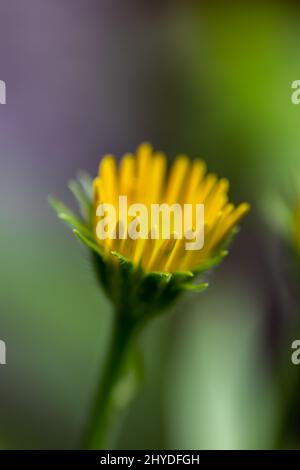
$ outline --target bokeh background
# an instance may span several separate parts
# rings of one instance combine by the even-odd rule
[[[107,152],[121,155],[146,140],[172,157],[181,152],[205,158],[210,168],[231,181],[231,198],[236,202],[249,201],[253,207],[227,259],[210,279],[210,288],[200,296],[186,296],[171,313],[155,321],[140,339],[145,361],[145,383],[123,420],[115,446],[120,449],[154,448],[237,449],[300,447],[300,393],[287,394],[282,377],[300,374],[290,360],[292,339],[297,339],[299,306],[296,281],[289,274],[290,257],[272,220],[274,212],[273,201],[296,181],[300,168],[300,107],[291,104],[291,82],[299,78],[299,7],[296,2],[229,2],[113,0],[0,0],[0,78],[7,84],[7,104],[0,106],[1,209],[0,240],[0,336],[7,344],[7,366],[0,366],[0,448],[79,448],[82,432],[110,336],[111,308],[97,285],[84,248],[56,218],[46,200],[50,193],[75,206],[65,184],[82,168],[95,175],[100,156]]]

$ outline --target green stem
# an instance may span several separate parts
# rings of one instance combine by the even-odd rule
[[[107,448],[107,441],[114,415],[112,396],[113,390],[121,375],[127,358],[129,349],[136,329],[136,324],[130,320],[124,315],[116,313],[113,328],[112,339],[105,366],[103,375],[97,389],[94,403],[92,408],[85,439],[84,447],[88,449],[102,449]]]

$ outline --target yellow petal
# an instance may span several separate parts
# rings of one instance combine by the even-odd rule
[[[152,148],[150,144],[144,143],[139,146],[137,150],[137,185],[135,198],[135,202],[140,203],[145,203],[148,190],[149,190],[149,175],[151,171],[151,164]]]
[[[111,155],[105,155],[102,160],[99,167],[99,174],[103,183],[103,185],[105,196],[105,203],[116,204],[117,196],[118,192],[117,181],[117,174],[115,158]]]
[[[165,203],[171,204],[179,201],[181,190],[182,192],[184,182],[186,177],[189,166],[189,159],[184,155],[180,155],[182,156],[178,156],[172,166],[167,186],[165,197]]]
[[[199,185],[203,178],[206,170],[206,166],[204,162],[199,159],[197,159],[193,161],[191,170],[189,174],[185,192],[183,199],[184,203],[190,203],[195,200],[195,199]]]
[[[129,199],[132,199],[133,192],[135,181],[135,160],[133,154],[125,154],[120,164],[119,177],[119,189],[120,195],[127,196],[128,198],[128,203],[131,203]]]
[[[160,153],[155,153],[154,157],[152,161],[152,165],[150,174],[148,176],[151,182],[148,193],[147,202],[149,204],[158,203],[160,200],[164,186],[165,181],[166,165],[167,164],[165,154],[158,152]]]

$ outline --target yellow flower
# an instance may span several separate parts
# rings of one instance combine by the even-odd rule
[[[129,370],[128,351],[134,338],[143,326],[158,315],[165,311],[186,291],[202,292],[207,286],[205,279],[208,271],[222,261],[232,234],[240,221],[249,210],[249,205],[244,203],[236,207],[228,201],[228,181],[206,171],[205,163],[201,160],[191,160],[183,155],[179,155],[167,173],[167,159],[162,153],[153,151],[149,144],[143,144],[138,147],[136,155],[126,154],[118,166],[114,157],[108,154],[100,162],[99,173],[93,182],[87,175],[80,174],[77,181],[71,181],[69,186],[79,204],[80,218],[58,200],[51,198],[50,202],[60,218],[72,226],[73,231],[90,251],[97,278],[114,307],[115,315],[111,350],[86,433],[86,445],[90,448],[99,448],[107,425],[111,420],[111,414],[120,404],[116,392],[127,368],[126,389],[132,393],[139,380],[132,356]],[[168,224],[170,239],[165,237],[160,225],[161,214],[153,223],[151,210],[154,205],[177,206],[181,215],[189,207],[189,217],[176,220],[175,214]],[[199,206],[201,211],[201,248],[187,250],[186,241],[200,232],[197,221]],[[142,218],[134,212],[117,210],[122,206],[123,197],[129,205],[138,204],[145,210]],[[140,221],[147,222],[143,236],[131,237],[130,225]],[[101,230],[99,237],[98,229],[107,218],[107,208],[112,208],[112,230]],[[141,236],[140,229],[135,232]],[[130,394],[126,391],[127,401]]]
[[[129,237],[122,239],[111,237],[101,241],[95,234],[95,238],[107,257],[117,252],[136,266],[140,265],[146,273],[154,271],[168,273],[194,271],[199,269],[213,258],[236,226],[249,210],[249,204],[245,203],[235,206],[228,201],[228,194],[229,184],[227,179],[218,179],[214,173],[206,173],[206,165],[202,160],[198,159],[192,161],[185,155],[178,156],[167,174],[167,160],[165,155],[160,152],[154,152],[149,144],[140,144],[135,155],[126,153],[118,166],[113,155],[105,155],[99,164],[99,173],[93,183],[93,199],[94,209],[93,228],[95,232],[97,223],[101,218],[96,216],[96,210],[99,204],[107,203],[118,207],[119,196],[127,196],[128,204],[144,204],[147,208],[151,204],[178,204],[183,208],[183,204],[191,204],[195,213],[196,204],[204,204],[204,245],[202,249],[196,250],[186,250],[184,232],[181,237],[176,237],[174,232],[170,239],[163,239],[161,234],[158,239],[149,238],[145,239],[139,238],[135,240]],[[149,231],[155,230],[150,221]],[[116,221],[116,228],[120,225],[120,220]]]
[[[245,203],[235,206],[228,201],[229,182],[225,179],[218,179],[215,174],[207,173],[205,163],[201,160],[191,160],[183,155],[178,156],[168,172],[166,156],[159,152],[154,152],[149,144],[143,144],[138,147],[136,155],[126,154],[118,166],[114,157],[110,155],[104,156],[99,165],[99,174],[93,181],[86,175],[79,175],[78,180],[71,181],[69,187],[78,201],[81,214],[80,218],[59,201],[51,198],[50,202],[60,218],[69,224],[78,238],[91,250],[92,259],[99,282],[118,313],[135,323],[138,318],[140,323],[164,310],[186,290],[200,292],[208,286],[205,280],[207,272],[213,267],[220,263],[227,253],[226,249],[239,222],[249,210],[249,205]],[[193,225],[186,227],[185,218],[180,221],[179,231],[174,219],[169,218],[170,228],[169,238],[162,236],[160,224],[152,226],[152,218],[147,217],[151,211],[146,211],[147,229],[156,236],[132,238],[128,232],[128,222],[139,220],[136,215],[126,215],[118,219],[114,218],[113,231],[106,233],[105,237],[98,237],[97,227],[106,217],[106,211],[102,211],[104,203],[114,208],[119,208],[119,196],[125,197],[129,205],[136,203],[141,204],[146,209],[155,205],[170,207],[175,204],[181,210],[188,205],[194,215],[199,204],[204,205],[204,219],[201,227],[204,234],[204,243],[201,249],[186,250],[187,232],[197,234],[198,224],[194,225],[194,217],[187,219]],[[120,232],[126,236],[120,237]],[[120,212],[116,210],[118,217]]]

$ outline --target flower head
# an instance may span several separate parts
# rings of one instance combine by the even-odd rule
[[[219,263],[225,255],[227,246],[240,221],[249,210],[247,202],[235,207],[228,199],[229,182],[225,179],[218,179],[215,174],[207,173],[205,163],[199,159],[191,161],[186,155],[178,155],[168,172],[166,156],[160,152],[154,152],[149,144],[143,144],[138,147],[136,154],[125,154],[119,165],[111,154],[104,156],[100,163],[98,175],[93,182],[86,176],[81,175],[78,181],[71,181],[70,187],[80,204],[82,219],[80,220],[60,202],[52,200],[53,205],[61,218],[73,226],[75,234],[92,250],[95,264],[99,278],[107,294],[118,308],[132,311],[134,315],[146,315],[151,310],[158,310],[167,305],[186,289],[201,290],[206,287],[206,283],[195,284],[194,280],[197,275],[205,273],[213,266]],[[144,214],[147,229],[143,236],[129,236],[129,227],[133,223],[136,229],[141,222],[141,214],[120,213],[120,196],[125,197],[129,205],[142,205],[146,210],[153,206],[177,207],[177,214],[182,212],[189,205],[190,211],[188,219],[176,219],[175,213],[170,215],[169,223],[170,237],[164,237],[159,222],[165,221],[160,214],[155,224],[149,215],[151,209]],[[199,250],[186,250],[186,240],[198,236],[196,223],[198,206],[203,205],[203,229],[204,243]],[[113,221],[113,228],[102,237],[98,237],[98,228],[106,217],[105,210],[99,212],[98,208],[105,205],[115,207],[117,216]]]
[[[99,164],[99,174],[94,180],[94,230],[100,217],[96,217],[96,210],[99,204],[108,203],[118,207],[119,196],[126,196],[129,204],[142,204],[147,208],[154,204],[159,205],[166,204],[171,207],[175,204],[180,206],[183,213],[185,204],[192,205],[192,211],[196,212],[196,204],[204,204],[204,247],[196,251],[186,249],[184,241],[186,239],[183,226],[180,235],[176,234],[174,218],[171,222],[171,235],[168,239],[163,238],[159,227],[154,227],[149,219],[148,229],[149,234],[157,231],[159,235],[155,238],[150,237],[133,239],[128,236],[120,240],[117,236],[100,239],[95,236],[102,249],[108,254],[116,252],[130,260],[136,265],[140,265],[145,272],[157,271],[161,272],[172,273],[179,271],[196,270],[213,257],[235,227],[249,209],[249,205],[244,203],[236,207],[228,201],[228,192],[229,184],[227,179],[218,179],[216,175],[211,173],[206,174],[206,164],[200,159],[192,161],[185,155],[180,155],[173,164],[167,176],[167,161],[165,155],[160,152],[154,152],[149,144],[143,144],[138,147],[136,155],[126,154],[118,166],[115,159],[112,155],[105,155]],[[194,227],[188,225],[187,230],[191,231]],[[120,218],[116,223],[116,227],[121,223]]]

